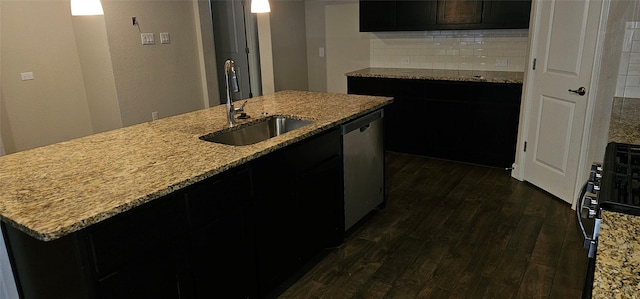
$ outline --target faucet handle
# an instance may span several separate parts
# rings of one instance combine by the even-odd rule
[[[248,99],[244,101],[242,105],[238,108],[234,108],[235,112],[239,112],[244,113],[244,108],[248,101]]]

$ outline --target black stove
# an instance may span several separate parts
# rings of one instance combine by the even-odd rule
[[[640,145],[620,143],[608,143],[606,150],[603,164],[594,163],[591,168],[588,182],[583,187],[576,210],[579,225],[584,238],[584,245],[589,251],[588,255],[589,261],[584,289],[582,298],[591,298],[591,290],[593,283],[593,277],[595,269],[595,258],[602,210],[611,211],[640,216]]]
[[[625,144],[617,143],[610,143],[607,147],[601,181],[600,185],[601,189],[597,196],[599,208],[612,211],[640,216],[640,145]]]

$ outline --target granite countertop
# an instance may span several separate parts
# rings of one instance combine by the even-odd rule
[[[629,215],[604,210],[601,215],[602,219],[598,241],[592,298],[640,298],[640,238],[638,234],[640,230],[640,216]]]
[[[488,71],[460,70],[428,69],[394,68],[366,68],[364,69],[351,72],[344,74],[348,77],[392,78],[401,79],[417,79],[430,80],[453,81],[476,82],[505,83],[517,83],[522,84],[524,79],[524,72]]]
[[[608,136],[609,142],[613,142],[633,144],[640,144],[640,99],[636,98],[627,98],[617,97],[614,98]]]
[[[256,144],[244,146],[232,146],[202,141],[199,136],[228,128],[224,105],[166,118],[72,140],[0,157],[0,219],[9,224],[40,240],[47,241],[59,238],[142,204],[163,196],[305,138],[311,136],[389,104],[392,98],[297,91],[285,91],[250,99],[244,110],[253,118],[238,122],[240,124],[261,118],[263,114],[290,116],[313,121],[310,125]]]

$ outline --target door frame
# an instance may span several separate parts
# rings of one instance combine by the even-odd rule
[[[596,48],[594,54],[594,61],[587,97],[585,121],[585,125],[582,130],[582,139],[579,154],[578,175],[571,202],[572,209],[576,209],[577,198],[583,185],[579,182],[586,181],[588,177],[588,171],[593,161],[588,161],[593,119],[594,117],[594,109],[598,92],[598,78],[600,73],[605,36],[609,10],[611,0],[602,0],[601,9],[596,40]],[[514,178],[524,182],[526,161],[525,144],[529,136],[530,123],[532,120],[531,112],[533,88],[532,80],[535,76],[535,72],[532,68],[533,64],[533,60],[537,57],[536,48],[531,46],[538,43],[540,36],[536,29],[536,25],[541,18],[539,6],[543,0],[533,0],[531,12],[529,36],[529,50],[527,56],[528,63],[525,70],[522,96],[520,118],[517,141],[516,158],[510,175]]]

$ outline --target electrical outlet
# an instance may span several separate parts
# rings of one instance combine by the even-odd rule
[[[152,112],[152,121],[158,120],[159,116],[158,117],[158,112],[156,111],[157,112]]]
[[[495,66],[502,67],[507,67],[508,65],[508,58],[496,58],[495,65]]]
[[[400,63],[404,65],[408,65],[411,64],[411,59],[408,57],[402,57]]]

